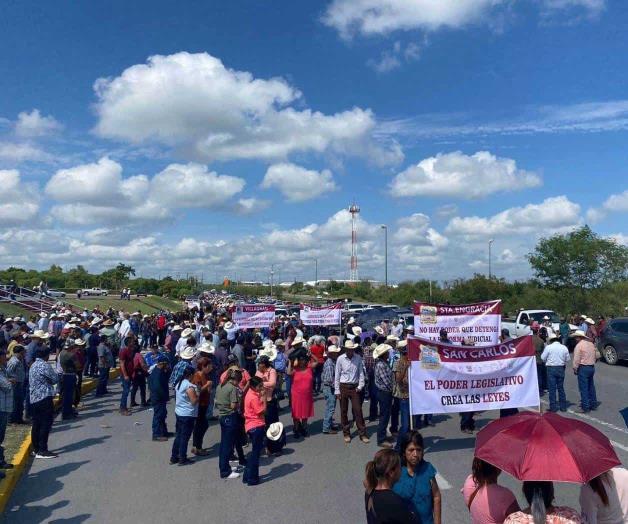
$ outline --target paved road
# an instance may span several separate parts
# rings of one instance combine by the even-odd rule
[[[304,442],[294,442],[290,437],[284,456],[273,459],[262,459],[261,474],[264,482],[256,487],[248,487],[239,482],[218,479],[217,446],[220,432],[214,422],[205,438],[205,445],[213,450],[211,455],[188,467],[168,466],[170,443],[157,443],[150,440],[151,411],[141,411],[128,418],[116,415],[116,398],[96,399],[89,396],[80,420],[70,423],[56,423],[51,439],[51,448],[62,453],[57,460],[37,460],[19,483],[2,522],[31,524],[36,522],[67,523],[97,522],[146,523],[194,522],[200,520],[230,524],[299,522],[304,523],[364,523],[362,480],[364,464],[377,450],[375,442],[365,445],[354,439],[350,445],[343,444],[341,435],[329,436],[321,434],[322,399],[317,401],[311,437]],[[427,457],[437,468],[444,499],[444,523],[468,523],[468,513],[458,491],[470,469],[475,438],[459,433],[457,416],[438,416],[436,427],[424,430],[427,447]],[[628,431],[617,412],[627,401],[628,366],[610,367],[601,363],[596,379],[602,406],[589,421],[605,432],[614,443],[621,460],[628,465]],[[557,485],[557,501],[577,507],[578,486],[573,485]],[[500,482],[510,487],[523,503],[519,482],[503,474]],[[578,398],[575,377],[569,376],[567,382],[568,396],[573,402]],[[486,425],[495,415],[488,412],[478,416],[478,425]],[[289,428],[291,423],[285,411],[281,419]]]

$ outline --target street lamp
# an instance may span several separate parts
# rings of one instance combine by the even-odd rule
[[[387,226],[385,225],[381,225],[381,227],[384,231],[385,243],[385,287],[388,288],[388,259],[387,238]]]
[[[492,243],[494,242],[494,239],[490,239],[488,243],[488,260],[489,266],[488,264],[489,269],[488,274],[489,272],[489,278],[490,280],[492,276],[491,265],[492,261],[491,252]]]

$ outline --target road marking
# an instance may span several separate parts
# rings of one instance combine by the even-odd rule
[[[452,487],[447,480],[438,473],[436,475],[436,480],[440,489],[443,490],[447,490],[452,488]]]
[[[586,414],[576,412],[568,408],[567,412],[573,415],[596,423],[607,427],[614,430],[628,435],[628,429],[621,428],[611,423],[606,422]],[[548,401],[542,399],[541,402],[545,405],[549,405]]]

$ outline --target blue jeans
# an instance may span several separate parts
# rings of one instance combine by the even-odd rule
[[[10,422],[15,423],[19,423],[23,422],[24,396],[24,382],[18,382],[13,385],[13,412],[10,418]]]
[[[333,423],[333,419],[335,411],[336,399],[333,386],[323,385],[323,391],[325,399],[325,411],[323,419],[323,432],[327,432],[330,431]]]
[[[251,486],[259,484],[259,462],[260,456],[264,443],[265,430],[264,426],[260,426],[249,431],[248,432],[252,448],[247,460],[243,477],[243,483],[247,484]]]
[[[401,399],[400,397],[399,402],[400,424],[397,440],[394,448],[396,451],[400,451],[402,441],[410,429],[410,410],[409,399]]]
[[[0,465],[5,463],[4,449],[2,445],[5,437],[6,429],[10,413],[8,412],[0,411]]]
[[[378,445],[385,441],[386,437],[386,432],[390,418],[390,415],[392,403],[392,393],[384,390],[377,389],[376,397],[379,404],[380,413],[379,417],[377,433],[377,441]]]
[[[319,364],[314,368],[313,387],[314,392],[320,393],[321,389],[322,381],[321,382],[322,376],[323,365]]]
[[[120,409],[123,410],[127,410],[128,398],[130,393],[131,385],[131,379],[125,379],[121,375],[122,393],[121,392]]]
[[[370,421],[375,421],[378,417],[378,404],[379,400],[377,387],[375,386],[375,382],[374,371],[368,373],[368,382],[369,404],[369,417]]]
[[[550,409],[552,411],[558,411],[559,406],[561,411],[567,411],[567,405],[565,390],[564,391],[565,370],[565,366],[546,366],[547,371],[549,395]],[[556,400],[556,394],[558,390],[558,404]]]
[[[240,429],[237,416],[235,413],[230,415],[220,416],[219,420],[221,431],[221,437],[219,451],[219,463],[220,477],[224,478],[230,475],[232,471],[229,462]]]
[[[109,367],[105,368],[98,368],[98,380],[96,392],[96,396],[101,396],[107,393],[107,387],[109,375]]]
[[[153,407],[152,434],[153,438],[166,436],[167,432],[166,424],[167,412],[167,401],[158,401],[152,403]]]
[[[578,367],[577,375],[578,385],[581,398],[581,407],[583,411],[588,411],[597,407],[597,401],[594,380],[595,367],[592,365],[582,365]]]
[[[74,396],[77,379],[76,374],[63,374],[62,379],[62,419],[74,418],[75,415],[73,406]]]
[[[391,409],[390,422],[390,431],[393,433],[398,431],[399,425],[399,398],[393,397]]]
[[[192,416],[182,416],[176,415],[176,433],[171,452],[171,460],[175,460],[182,461],[187,459],[187,451],[188,443],[192,434],[196,417]]]

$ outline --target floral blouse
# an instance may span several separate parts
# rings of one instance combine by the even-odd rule
[[[585,522],[578,512],[568,507],[555,506],[552,509],[551,513],[546,516],[546,524],[584,524]],[[533,524],[533,519],[532,515],[519,511],[509,515],[504,522],[504,524]]]

